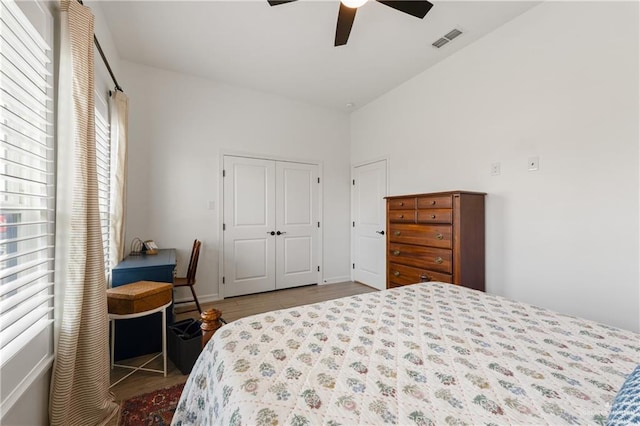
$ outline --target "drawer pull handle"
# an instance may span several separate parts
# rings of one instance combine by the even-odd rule
[[[425,274],[421,274],[423,275],[420,275],[420,282],[427,282],[431,281],[431,277]]]
[[[435,199],[434,201],[433,199],[430,203],[430,205],[435,205],[436,203]]]
[[[442,233],[438,233],[437,232],[436,237],[438,240],[442,240],[443,239],[443,235]]]
[[[393,274],[395,277],[399,277],[400,276],[400,272],[396,271],[394,271]]]
[[[401,214],[399,216],[400,219],[404,218],[404,216],[405,215]]]
[[[399,231],[394,231],[394,235],[396,236],[400,236],[401,234],[401,232]]]
[[[431,216],[431,219],[435,219],[436,217],[436,215],[435,214],[431,214],[430,218]]]
[[[400,255],[400,251],[399,250],[395,250],[391,253],[394,253],[392,254],[396,256]]]
[[[443,259],[440,257],[436,257],[435,259],[435,263],[437,264],[441,264],[443,263]]]
[[[399,204],[400,206],[404,206],[404,202],[400,202]]]

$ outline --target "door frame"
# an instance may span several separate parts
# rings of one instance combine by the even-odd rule
[[[355,176],[355,170],[356,168],[383,161],[385,161],[386,169],[386,186],[385,191],[387,195],[389,195],[390,183],[390,160],[388,156],[384,156],[369,160],[351,164],[350,195],[350,209],[351,207],[350,221],[352,224],[355,220],[354,214],[355,212],[355,191],[354,186],[352,183]],[[350,238],[351,242],[350,246],[350,262],[353,266],[355,262],[355,229],[352,225],[350,228]],[[355,272],[353,268],[350,271],[350,277],[351,281],[355,281]],[[386,263],[385,261],[384,272],[386,276]]]
[[[323,192],[324,182],[322,161],[297,158],[276,156],[267,154],[229,150],[219,150],[219,170],[218,174],[219,180],[219,201],[217,209],[219,218],[218,229],[219,234],[218,245],[220,247],[218,265],[218,296],[221,301],[225,298],[225,284],[223,284],[224,270],[224,232],[223,228],[224,222],[224,179],[222,175],[224,168],[224,156],[230,156],[275,161],[308,164],[318,166],[318,176],[320,180],[318,191],[318,220],[321,224],[318,234],[317,248],[318,262],[320,269],[317,274],[317,286],[323,283],[324,266],[323,259],[323,238],[324,232],[323,209]]]

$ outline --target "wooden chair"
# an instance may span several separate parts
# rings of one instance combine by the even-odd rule
[[[193,287],[196,282],[196,273],[201,242],[196,239],[194,241],[186,277],[174,277],[173,284],[174,288],[189,286],[190,289],[198,311],[202,313],[200,305]],[[188,301],[174,302],[174,305],[192,302],[187,300]],[[194,308],[183,312],[187,312],[195,310]]]

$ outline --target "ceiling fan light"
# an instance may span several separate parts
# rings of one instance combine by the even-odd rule
[[[366,0],[341,0],[342,3],[347,7],[352,8],[356,8],[360,7],[366,3],[368,1]]]

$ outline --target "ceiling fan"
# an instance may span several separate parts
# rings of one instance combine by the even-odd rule
[[[347,43],[357,10],[357,8],[365,4],[368,0],[341,0],[340,5],[337,22],[334,46],[341,46]],[[433,5],[432,3],[426,0],[376,0],[376,1],[399,11],[403,12],[421,19],[429,12]],[[268,0],[268,3],[272,6],[293,2],[298,0]]]

